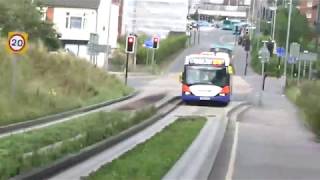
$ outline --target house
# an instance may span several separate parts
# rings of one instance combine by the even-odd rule
[[[49,21],[53,22],[55,28],[60,35],[60,39],[63,44],[64,48],[72,52],[76,55],[84,58],[92,60],[92,54],[88,50],[88,44],[92,33],[96,34],[99,38],[97,43],[103,45],[109,45],[113,48],[116,48],[117,44],[118,28],[119,4],[119,0],[42,0],[43,4],[41,8],[44,13],[44,18]],[[99,53],[94,61],[97,66],[103,67],[105,62],[105,53]]]
[[[311,25],[315,25],[317,23],[318,17],[319,0],[302,0],[304,1],[299,1],[299,4],[297,8],[298,8],[301,13],[301,14],[305,15],[308,21]]]
[[[189,1],[187,0],[125,0],[123,4],[123,11],[121,27],[121,34],[124,35],[130,33],[144,33],[150,35],[159,35],[164,37],[170,32],[180,32],[184,33],[186,32]]]

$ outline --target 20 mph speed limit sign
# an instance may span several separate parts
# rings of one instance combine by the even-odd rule
[[[23,32],[9,32],[8,35],[7,48],[8,52],[15,54],[21,54],[25,53],[27,49],[28,39],[28,34]]]

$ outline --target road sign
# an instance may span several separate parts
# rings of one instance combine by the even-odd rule
[[[90,44],[98,44],[99,42],[99,35],[96,33],[90,33],[89,45]]]
[[[293,56],[289,56],[288,61],[289,64],[293,64],[297,62],[296,61],[298,60],[298,58]]]
[[[152,48],[153,47],[153,43],[151,39],[147,39],[146,41],[145,39],[144,46],[144,47],[148,48]]]
[[[110,48],[111,47],[107,45],[93,44],[88,44],[88,51],[92,53],[99,53],[106,52],[108,47]]]
[[[280,57],[284,57],[285,55],[285,49],[282,47],[278,47],[276,50],[277,56]]]
[[[269,51],[266,46],[263,46],[259,51],[259,57],[260,55],[259,59],[260,58],[262,63],[268,62],[270,57],[270,55]]]
[[[298,58],[300,54],[300,44],[299,44],[295,42],[294,42],[290,44],[290,56],[292,56]]]
[[[28,34],[24,32],[9,32],[8,35],[7,47],[7,51],[10,53],[17,54],[24,54],[26,52],[28,43]]]
[[[317,59],[317,54],[315,53],[301,53],[300,56],[300,60],[305,61],[316,61]]]

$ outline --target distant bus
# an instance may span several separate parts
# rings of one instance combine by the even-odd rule
[[[236,24],[240,23],[242,21],[238,20],[235,20],[237,19],[231,20],[227,19],[223,21],[223,24],[222,29],[225,30],[234,30]]]
[[[184,71],[182,75],[182,100],[187,103],[194,102],[199,102],[203,101],[210,102],[218,102],[222,103],[226,105],[230,102],[231,90],[230,78],[232,73],[231,67],[226,65],[224,59],[219,57],[202,53],[203,54],[196,54],[187,56],[185,60]]]

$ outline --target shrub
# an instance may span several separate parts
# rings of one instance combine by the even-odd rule
[[[317,135],[320,135],[320,118],[319,120],[320,114],[320,82],[318,81],[312,81],[310,82],[305,82],[301,84],[300,89],[300,96],[297,97],[297,103],[298,105],[303,111],[305,113],[307,122],[308,122]]]

